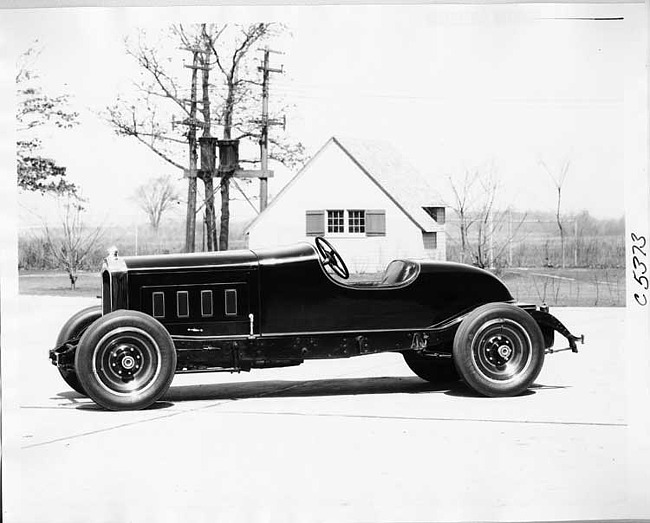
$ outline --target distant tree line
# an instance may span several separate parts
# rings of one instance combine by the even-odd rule
[[[464,222],[452,211],[447,221],[447,258],[451,261],[460,261],[483,267],[491,267],[498,269],[505,267],[562,267],[624,267],[625,217],[604,219],[595,217],[585,210],[578,213],[568,213],[563,216],[564,240],[559,235],[555,213],[542,211],[522,212],[515,210],[496,213],[491,228],[493,237],[487,241],[485,227],[481,238],[478,228],[465,234],[465,250],[463,255],[462,226]],[[478,248],[479,243],[483,243],[483,251]],[[492,253],[487,252],[492,243]]]
[[[568,158],[552,168],[540,158],[539,163],[544,173],[551,180],[556,199],[555,212],[518,212],[510,204],[502,202],[500,181],[493,162],[467,169],[448,178],[451,195],[449,206],[447,256],[449,260],[471,264],[483,268],[499,269],[506,266],[601,266],[623,266],[624,219],[610,220],[597,220],[585,210],[578,213],[568,214],[562,210],[563,189],[571,163]]]

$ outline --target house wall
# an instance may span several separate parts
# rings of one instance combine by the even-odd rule
[[[387,195],[334,143],[330,142],[280,196],[278,201],[269,206],[257,222],[253,224],[248,233],[249,248],[270,247],[304,241],[313,242],[315,238],[306,236],[306,223],[305,218],[307,210],[348,209],[384,209],[386,214],[386,235],[375,237],[345,234],[324,234],[339,252],[352,272],[375,272],[383,269],[391,260],[403,257],[445,259],[445,235],[443,226],[437,236],[438,248],[434,251],[424,249],[421,229],[390,200]]]

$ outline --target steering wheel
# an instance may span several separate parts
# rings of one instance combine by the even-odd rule
[[[329,265],[337,275],[344,279],[349,279],[349,273],[348,269],[340,255],[329,242],[320,236],[315,238],[315,243],[318,253],[321,258],[323,266]]]

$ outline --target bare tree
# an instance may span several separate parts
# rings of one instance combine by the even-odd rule
[[[460,261],[464,263],[471,259],[472,264],[484,268],[504,265],[508,247],[517,235],[525,219],[525,214],[518,218],[517,223],[513,224],[511,210],[496,208],[500,185],[492,167],[485,171],[480,169],[466,170],[462,178],[455,180],[450,176],[449,181],[453,195],[453,200],[451,207],[457,216],[461,242]]]
[[[464,264],[469,248],[469,231],[476,219],[475,215],[474,188],[479,178],[479,170],[466,170],[461,180],[455,180],[450,176],[449,181],[454,197],[452,207],[459,219],[460,239],[461,243],[460,258],[460,262]]]
[[[71,289],[75,289],[78,276],[78,272],[101,238],[103,230],[100,226],[90,230],[83,221],[84,206],[81,200],[72,196],[68,196],[59,202],[61,233],[55,233],[46,223],[44,226],[45,240],[48,252],[58,266],[64,269],[68,274],[71,284]]]
[[[568,158],[563,162],[561,167],[555,172],[550,169],[544,161],[540,159],[539,162],[551,179],[556,189],[557,193],[556,221],[560,235],[561,247],[561,257],[562,267],[565,268],[565,232],[561,217],[561,206],[562,190],[570,165],[570,161]]]
[[[213,54],[206,52],[204,60],[204,82],[211,65],[215,65],[217,84],[223,88],[214,90],[216,105],[213,124],[220,130],[224,140],[237,139],[247,139],[258,141],[262,138],[259,117],[261,103],[259,73],[254,53],[259,45],[278,35],[284,28],[276,23],[255,23],[257,24],[224,26],[219,29],[213,27],[209,31],[202,25],[202,37],[205,45]],[[291,141],[281,136],[272,136],[270,140],[271,147],[270,158],[291,167],[304,161],[304,147],[299,143]],[[221,202],[221,215],[218,247],[223,250],[228,249],[230,214],[230,192],[231,174],[224,173],[220,182]],[[205,99],[203,103],[204,117],[204,135],[206,135],[206,125],[209,121],[210,113],[205,114],[206,104]],[[260,160],[243,159],[243,162],[255,164]],[[182,26],[177,29],[182,33]],[[208,127],[207,136],[211,132]]]
[[[147,35],[141,32],[135,42],[128,43],[127,51],[141,67],[143,78],[136,84],[137,96],[130,101],[120,98],[107,111],[107,118],[118,134],[135,138],[165,161],[184,171],[196,172],[197,147],[196,130],[203,129],[203,136],[220,135],[225,139],[259,139],[260,90],[254,52],[257,47],[283,30],[280,25],[268,23],[244,25],[197,24],[188,26],[172,25],[163,44],[170,44],[170,36],[175,43],[165,51],[164,45],[149,43]],[[205,210],[211,223],[215,220],[213,193],[221,189],[221,220],[219,249],[227,249],[230,212],[229,176],[222,178],[219,188],[213,188],[212,177],[204,176]],[[288,165],[301,161],[304,150],[300,144],[273,137],[270,157]],[[192,78],[189,100],[186,94],[188,90],[179,78],[184,74],[183,57],[177,54],[179,48],[192,56],[191,74]],[[202,96],[199,101],[197,94],[199,69],[201,73]],[[189,142],[190,161],[182,158]],[[192,202],[192,175],[187,201]],[[257,162],[243,158],[242,162]]]
[[[179,203],[179,194],[173,184],[171,177],[168,175],[155,178],[138,187],[135,194],[135,198],[139,206],[146,214],[153,230],[157,232],[159,228],[161,219],[164,213]]]
[[[251,95],[250,84],[251,80],[240,77],[243,68],[243,64],[254,44],[263,39],[269,32],[272,24],[259,23],[240,28],[239,35],[234,37],[231,49],[217,48],[213,39],[209,39],[208,42],[214,54],[217,70],[221,73],[223,82],[226,87],[225,98],[222,102],[218,121],[223,128],[223,140],[230,140],[236,128],[235,116],[237,108],[243,105]],[[228,249],[230,213],[229,205],[230,197],[229,191],[230,179],[230,174],[223,173],[221,183],[221,217],[219,239],[220,250]],[[241,130],[239,138],[251,136],[252,132]],[[247,122],[241,121],[239,126],[244,127]]]
[[[184,81],[180,79],[186,72],[183,68],[183,61],[181,57],[171,62],[160,56],[163,45],[170,35],[168,30],[164,35],[163,42],[148,43],[147,33],[140,31],[134,39],[125,41],[126,53],[133,58],[140,67],[140,78],[134,81],[134,93],[128,98],[119,95],[114,104],[106,109],[105,118],[111,124],[118,135],[135,139],[164,161],[183,172],[196,172],[198,160],[195,126],[196,103],[192,106],[185,97]],[[195,244],[194,240],[197,186],[196,177],[190,176],[188,180],[187,211],[185,251],[190,252],[194,250]],[[195,94],[198,69],[191,69],[191,88]],[[192,65],[198,65],[199,50],[192,50]]]
[[[476,221],[477,237],[474,250],[474,264],[480,267],[493,267],[495,260],[494,254],[495,226],[495,201],[499,188],[499,184],[491,171],[479,178],[479,188],[481,196],[477,202],[477,219]],[[499,226],[502,220],[497,220]]]

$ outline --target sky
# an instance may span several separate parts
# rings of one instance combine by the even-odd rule
[[[129,94],[138,71],[124,50],[124,39],[144,27],[153,36],[173,22],[281,21],[290,32],[272,45],[284,54],[272,55],[273,65],[282,65],[286,73],[272,76],[271,100],[283,100],[293,106],[287,113],[287,134],[303,143],[310,154],[316,152],[331,135],[388,140],[450,201],[450,178],[461,177],[466,170],[492,170],[501,182],[501,203],[519,210],[555,210],[555,188],[541,161],[555,173],[567,159],[571,163],[563,190],[564,213],[586,210],[600,218],[619,218],[625,211],[623,184],[627,167],[625,139],[645,133],[645,120],[631,118],[639,98],[627,95],[645,80],[644,5],[507,5],[480,6],[436,5],[386,6],[299,6],[240,8],[53,9],[1,12],[0,31],[3,48],[16,58],[37,39],[42,50],[35,65],[48,94],[70,93],[82,123],[73,130],[49,132],[42,136],[47,152],[68,169],[69,178],[80,185],[94,221],[113,223],[146,221],[130,196],[147,179],[168,173],[179,179],[178,173],[133,140],[116,136],[97,114],[122,94]],[[50,216],[53,206],[46,198],[20,195],[20,226],[39,224],[37,216]],[[294,173],[275,165],[277,175],[269,184],[273,196]],[[240,201],[232,207],[236,219],[253,219],[248,205]],[[625,18],[621,20],[582,20],[596,17]]]

